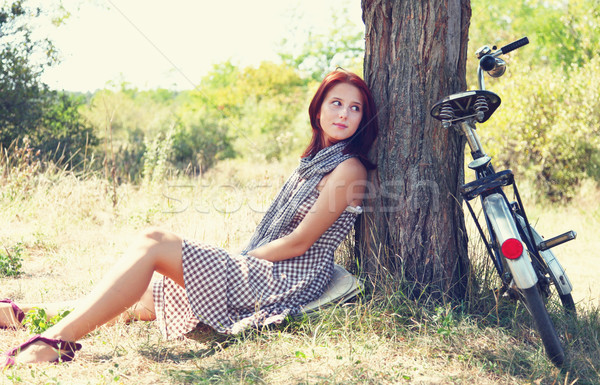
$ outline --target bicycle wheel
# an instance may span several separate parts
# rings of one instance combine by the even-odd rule
[[[563,365],[565,357],[564,351],[560,340],[552,322],[549,316],[543,300],[537,286],[534,286],[528,289],[522,289],[520,290],[525,300],[525,303],[534,321],[537,330],[542,340],[547,355],[555,366],[559,367]]]
[[[568,277],[555,255],[551,250],[539,251],[543,261],[539,261],[531,251],[534,244],[536,245],[543,241],[543,238],[532,225],[531,228],[532,234],[534,239],[533,243],[529,241],[529,235],[526,223],[522,216],[517,215],[519,230],[520,233],[526,241],[533,265],[539,276],[547,279],[539,281],[540,289],[547,297],[551,295],[552,291],[550,281],[555,289],[564,308],[566,314],[574,315],[576,313],[575,304],[572,295],[572,286]]]
[[[550,318],[540,291],[543,287],[542,283],[547,280],[540,276],[539,271],[536,271],[536,265],[541,265],[536,258],[528,258],[524,252],[522,242],[522,220],[514,217],[503,195],[497,193],[488,195],[483,201],[483,206],[493,239],[495,243],[494,248],[503,256],[502,261],[505,266],[510,272],[514,287],[534,320],[535,326],[543,342],[547,355],[556,366],[561,366],[564,361],[564,351],[555,328]],[[520,248],[507,247],[507,251],[514,250],[510,255],[504,253],[504,246],[510,244],[517,243]],[[530,242],[524,242],[529,246]]]

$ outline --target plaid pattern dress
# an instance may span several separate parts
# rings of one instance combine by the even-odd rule
[[[185,240],[182,247],[185,290],[166,276],[154,283],[153,290],[157,323],[160,330],[166,338],[178,338],[191,331],[201,322],[222,333],[235,334],[247,328],[282,322],[287,315],[301,312],[302,306],[319,297],[327,287],[333,271],[334,252],[353,226],[358,212],[355,208],[349,207],[304,255],[274,263],[245,254],[234,255],[221,248]],[[319,196],[318,190],[314,189],[296,213],[289,225],[282,230],[281,237],[291,233],[303,219]]]

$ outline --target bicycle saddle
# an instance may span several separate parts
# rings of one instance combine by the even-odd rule
[[[449,126],[453,123],[468,119],[472,117],[476,119],[480,124],[488,120],[501,103],[500,97],[496,94],[492,92],[484,90],[473,90],[450,95],[441,100],[434,105],[431,110],[431,116],[443,122],[445,127]]]

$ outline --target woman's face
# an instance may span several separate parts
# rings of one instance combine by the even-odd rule
[[[318,117],[323,133],[326,147],[340,141],[351,137],[357,130],[361,121],[363,114],[362,110],[363,106],[363,98],[359,89],[353,85],[346,83],[338,83],[329,90],[323,101]]]

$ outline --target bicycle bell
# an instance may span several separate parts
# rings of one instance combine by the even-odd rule
[[[492,77],[500,77],[505,73],[506,69],[506,65],[505,61],[499,58],[490,55],[486,55],[480,62],[480,64],[485,71]]]
[[[476,55],[479,60],[480,58],[480,67],[485,71],[492,77],[500,77],[505,73],[506,69],[506,65],[505,61],[497,57],[492,54],[492,49],[496,49],[495,45],[491,50],[488,46],[484,46],[476,51]]]

